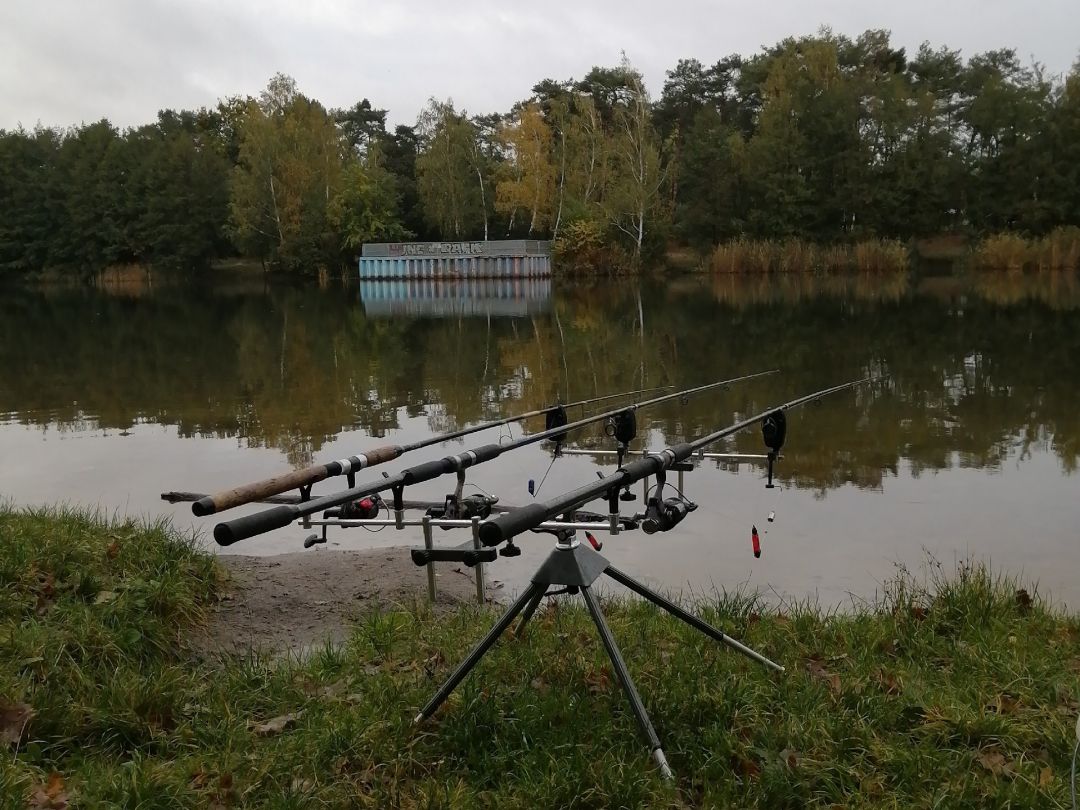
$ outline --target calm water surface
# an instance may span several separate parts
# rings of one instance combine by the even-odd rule
[[[792,413],[779,490],[764,489],[761,468],[706,465],[687,477],[687,494],[702,506],[672,534],[628,534],[607,540],[605,553],[617,565],[672,590],[701,592],[741,586],[832,604],[874,595],[899,564],[921,572],[929,556],[949,567],[962,558],[989,560],[996,569],[1037,581],[1041,592],[1074,607],[1080,603],[1080,477],[1080,283],[1071,275],[911,281],[795,278],[596,284],[409,288],[399,285],[317,289],[235,282],[210,290],[177,286],[104,290],[6,290],[0,297],[0,495],[27,504],[65,501],[129,513],[171,515],[179,526],[209,530],[214,522],[158,500],[163,490],[211,491],[299,466],[551,403],[644,386],[689,386],[778,366],[784,374],[639,413],[641,436],[651,448],[695,436],[805,392],[871,373],[881,381]],[[512,503],[528,502],[527,481],[543,479],[551,457],[532,446],[470,471],[470,481]],[[558,460],[539,492],[550,496],[592,480],[607,459],[581,455]],[[497,562],[490,574],[515,590],[551,548],[547,535],[525,540],[523,557]],[[419,543],[418,533],[351,529],[331,536],[344,549]],[[269,554],[300,550],[304,531],[297,526],[231,547],[237,553]],[[386,465],[389,471],[497,438],[494,430]],[[760,453],[757,431],[738,436],[727,448]],[[415,497],[442,498],[449,483],[430,482],[409,492]],[[766,528],[761,560],[750,554],[750,525]],[[606,447],[597,429],[580,435],[578,446]]]

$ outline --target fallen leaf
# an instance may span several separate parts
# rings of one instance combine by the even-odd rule
[[[94,604],[104,604],[113,601],[119,595],[114,591],[101,591],[96,596],[94,600]]]
[[[986,706],[986,711],[1004,715],[1011,715],[1015,714],[1019,703],[1018,699],[1008,694],[1000,694],[992,703]]]
[[[898,639],[894,638],[893,639],[880,641],[877,648],[883,653],[890,656],[896,656],[899,651],[900,644]]]
[[[59,773],[52,773],[45,784],[36,786],[32,792],[27,806],[33,810],[63,810],[67,808],[69,799],[64,790],[64,781]]]
[[[585,680],[588,690],[594,695],[609,691],[611,682],[610,675],[606,667],[592,670],[586,674]]]
[[[208,784],[212,777],[212,772],[208,771],[201,767],[190,777],[189,784],[192,789],[198,790],[203,788]]]
[[[1045,787],[1051,784],[1054,779],[1054,774],[1052,768],[1048,767],[1045,767],[1041,769],[1038,781],[1038,787]]]
[[[817,677],[825,681],[834,694],[839,694],[842,690],[841,680],[838,674],[829,672],[823,665],[820,659],[816,658],[811,658],[806,665],[806,669],[812,676]]]
[[[1000,751],[989,751],[980,753],[977,757],[977,760],[981,766],[994,775],[1003,775],[1011,777],[1015,774],[1014,766]]]
[[[338,698],[343,696],[346,692],[349,685],[344,678],[338,680],[322,688],[320,695],[325,698]]]
[[[35,610],[38,616],[44,615],[48,610],[52,604],[55,596],[55,580],[52,574],[48,574],[40,581],[37,591],[37,602]]]
[[[786,748],[781,751],[779,756],[782,763],[790,769],[794,770],[797,767],[799,759],[799,754],[795,751],[789,748]]]
[[[22,703],[0,703],[0,744],[5,746],[18,745],[21,740],[28,722],[35,712],[30,705]]]
[[[327,685],[320,684],[316,681],[308,679],[303,679],[300,685],[303,691],[309,696],[333,699],[344,695],[349,685],[345,679],[340,679]]]
[[[884,670],[878,670],[876,674],[876,681],[884,693],[891,695],[899,695],[902,691],[902,686],[900,681],[895,674],[887,672]]]
[[[980,765],[992,773],[996,774],[1000,772],[1004,765],[1006,760],[1003,754],[996,751],[980,753],[977,758]]]
[[[760,775],[762,770],[760,765],[752,759],[741,757],[737,764],[737,769],[743,778],[750,780],[756,780]]]
[[[253,721],[249,721],[248,726],[257,734],[261,736],[271,736],[281,733],[295,725],[304,712],[300,711],[301,712],[291,713],[275,717],[263,723],[257,723]]]

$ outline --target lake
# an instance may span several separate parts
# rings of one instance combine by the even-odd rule
[[[686,495],[701,505],[674,532],[649,536],[636,531],[605,539],[605,554],[619,567],[684,596],[737,588],[761,589],[773,600],[815,598],[830,606],[873,597],[901,565],[917,573],[975,558],[1039,586],[1039,592],[1075,608],[1080,602],[1080,407],[1080,281],[1071,274],[958,278],[686,277],[663,282],[622,278],[592,283],[369,284],[325,287],[263,283],[261,278],[223,278],[212,286],[175,284],[5,289],[0,302],[0,495],[21,504],[71,502],[123,513],[171,516],[178,527],[209,533],[215,518],[194,519],[187,504],[168,505],[158,498],[165,490],[211,491],[392,442],[397,443],[552,403],[648,386],[691,386],[775,367],[784,373],[639,412],[639,441],[656,450],[811,391],[871,373],[875,383],[791,412],[779,489],[766,490],[761,467],[708,462],[686,477]],[[547,497],[588,482],[613,465],[602,456],[551,457],[533,445],[470,471],[469,481],[512,504],[528,503],[530,478]],[[523,556],[494,563],[488,574],[516,590],[550,548],[550,535],[523,538]],[[420,532],[352,529],[331,534],[340,549],[419,544]],[[300,550],[305,530],[293,527],[231,546],[230,552],[261,555]],[[389,471],[498,439],[497,429],[415,453],[385,467]],[[754,429],[715,449],[762,453],[760,434]],[[452,487],[449,479],[409,489],[413,498],[440,499]],[[579,434],[575,447],[610,447],[597,427]],[[763,530],[761,559],[751,554],[751,525]],[[460,543],[466,536],[446,533],[436,541]]]

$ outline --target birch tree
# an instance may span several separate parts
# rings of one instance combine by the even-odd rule
[[[417,128],[421,149],[416,161],[419,196],[426,217],[444,238],[465,239],[473,236],[483,227],[486,233],[486,193],[482,169],[478,171],[479,166],[476,128],[464,115],[455,111],[452,101],[442,102],[432,99],[418,119]]]
[[[516,121],[502,128],[500,136],[509,156],[510,176],[499,183],[496,198],[496,209],[506,214],[522,208],[530,213],[529,235],[544,229],[552,218],[555,202],[556,167],[553,162],[553,135],[537,103],[531,101],[520,109]]]
[[[652,124],[650,100],[639,73],[631,67],[625,57],[622,65],[628,90],[626,102],[615,107],[611,149],[612,180],[605,204],[611,223],[634,242],[634,258],[640,258],[648,224],[657,213],[660,193],[665,177],[660,143]]]
[[[270,262],[309,270],[338,257],[326,247],[335,243],[327,216],[327,206],[341,188],[344,165],[344,146],[336,125],[324,107],[300,94],[291,78],[277,74],[257,101],[249,102],[241,125],[239,159],[234,171],[230,207],[232,229],[237,242],[250,253]]]

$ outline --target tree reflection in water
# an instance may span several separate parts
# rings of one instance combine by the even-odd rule
[[[690,385],[778,366],[783,375],[642,413],[642,435],[655,428],[657,443],[690,437],[790,396],[869,373],[882,377],[871,386],[821,403],[800,424],[781,471],[790,484],[823,492],[846,483],[877,489],[905,463],[914,475],[952,467],[996,468],[1013,454],[1053,453],[1066,474],[1075,471],[1080,447],[1080,284],[1074,275],[982,275],[970,280],[803,276],[692,278],[671,282],[559,284],[519,312],[425,306],[418,316],[365,308],[356,288],[321,289],[239,283],[210,289],[177,285],[138,291],[64,288],[7,290],[0,301],[0,410],[9,420],[65,432],[103,427],[124,429],[141,422],[176,425],[181,436],[235,437],[249,445],[279,448],[293,466],[306,464],[338,433],[356,428],[380,437],[406,417],[425,416],[432,432],[569,399],[643,386]],[[760,439],[748,432],[731,443],[736,450],[758,451]]]

